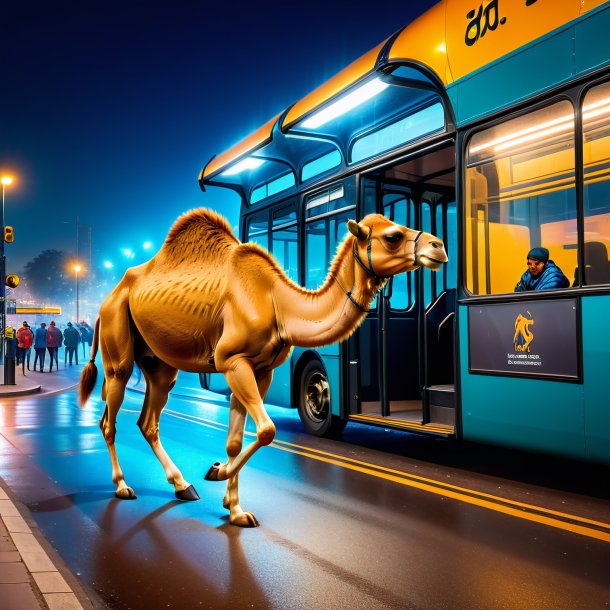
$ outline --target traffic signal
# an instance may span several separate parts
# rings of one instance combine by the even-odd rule
[[[12,226],[4,226],[4,241],[8,243],[12,243],[14,240],[14,231]]]
[[[7,287],[11,288],[15,288],[19,285],[20,281],[19,275],[15,274],[10,274],[6,276],[5,281]]]

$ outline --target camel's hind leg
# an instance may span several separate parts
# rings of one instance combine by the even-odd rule
[[[112,479],[117,487],[115,493],[117,497],[125,499],[132,499],[136,498],[135,492],[125,483],[124,476],[119,464],[115,446],[116,428],[116,418],[124,398],[125,387],[132,373],[134,360],[134,343],[129,321],[128,306],[128,290],[123,290],[113,299],[103,305],[100,314],[100,323],[104,331],[100,339],[100,345],[104,367],[105,378],[103,395],[106,402],[106,407],[99,424],[109,450],[112,468]]]
[[[171,367],[155,357],[148,355],[138,360],[146,381],[146,393],[143,408],[138,423],[139,427],[164,469],[168,482],[174,485],[175,495],[180,500],[198,500],[199,496],[193,486],[184,479],[181,472],[172,461],[161,444],[159,430],[159,422],[161,413],[168,400],[168,395],[174,384],[178,373],[177,369]]]

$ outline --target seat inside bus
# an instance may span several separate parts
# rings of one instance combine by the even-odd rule
[[[605,243],[594,241],[584,243],[584,252],[585,264],[584,283],[588,285],[610,284],[610,260],[608,260],[608,253]],[[574,272],[574,281],[573,286],[580,285],[580,271],[577,266]]]

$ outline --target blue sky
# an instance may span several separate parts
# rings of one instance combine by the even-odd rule
[[[203,206],[217,208],[236,224],[239,211],[235,195],[218,188],[202,193],[197,183],[198,173],[212,156],[224,151],[436,3],[432,1],[374,3],[362,0],[332,2],[310,1],[297,10],[293,4],[278,1],[253,3],[247,6],[230,2],[131,0],[36,2],[21,0],[3,8],[0,54],[2,61],[2,92],[0,96],[0,171],[15,176],[15,183],[6,189],[6,224],[14,225],[16,240],[5,248],[8,272],[15,272],[45,248],[75,251],[76,221],[92,230],[93,265],[117,257],[120,247],[140,248],[143,241],[151,241],[158,249],[174,219],[189,208]]]

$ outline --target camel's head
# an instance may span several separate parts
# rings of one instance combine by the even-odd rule
[[[368,214],[359,224],[352,220],[348,220],[348,229],[355,237],[354,252],[364,268],[372,275],[380,277],[388,277],[424,266],[433,270],[438,270],[448,259],[442,240],[428,233],[417,231],[395,223],[380,214]]]

